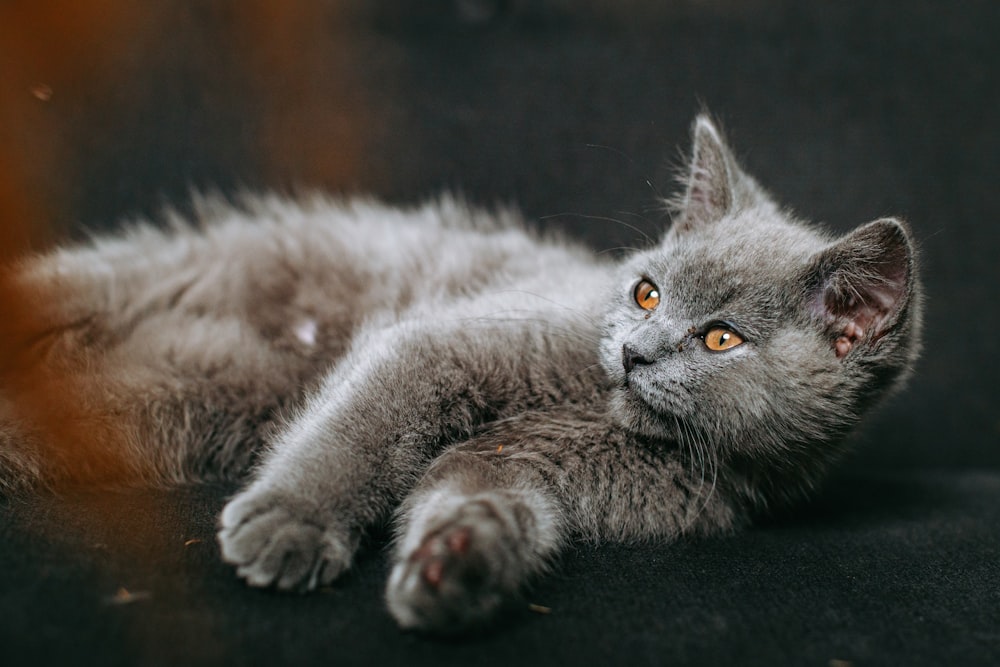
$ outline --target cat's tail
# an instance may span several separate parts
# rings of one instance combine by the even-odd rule
[[[26,436],[14,423],[5,422],[0,422],[0,498],[10,497],[29,490],[38,486],[42,478],[42,472],[40,468],[40,460],[30,445]]]
[[[265,435],[275,428],[276,414],[283,410],[279,400],[249,401],[232,387],[229,397],[225,387],[206,392],[196,387],[130,386],[95,372],[95,377],[62,377],[58,382],[42,382],[43,391],[20,392],[16,401],[0,394],[0,497],[10,497],[27,491],[78,488],[156,487],[203,481],[230,481],[241,479],[252,466],[264,445]]]
[[[110,427],[110,414],[84,413],[90,401],[76,401],[73,396],[64,394],[66,388],[52,386],[47,405],[40,405],[39,397],[20,394],[16,400],[0,397],[0,497],[11,497],[31,490],[60,488],[66,486],[115,484],[120,480],[137,477],[126,451],[120,446],[124,433]]]

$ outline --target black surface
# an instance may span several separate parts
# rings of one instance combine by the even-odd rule
[[[704,105],[720,117],[749,171],[798,212],[840,231],[889,213],[907,217],[921,242],[928,304],[925,354],[909,390],[891,401],[857,438],[857,451],[813,506],[733,538],[665,545],[583,547],[567,557],[554,578],[541,583],[531,599],[554,610],[548,615],[524,612],[485,637],[449,644],[397,632],[380,603],[386,564],[377,547],[344,582],[317,596],[281,596],[245,589],[219,560],[211,533],[227,489],[88,494],[14,502],[0,514],[0,662],[7,664],[309,663],[652,664],[1000,664],[1000,414],[995,407],[998,219],[1000,6],[993,2],[679,2],[565,3],[509,0],[496,20],[472,24],[457,17],[450,2],[189,3],[160,0],[146,3],[82,2],[49,13],[28,2],[7,2],[0,14],[0,67],[4,67],[0,163],[33,223],[49,222],[57,239],[114,227],[123,216],[155,215],[165,202],[185,209],[191,188],[320,187],[413,202],[446,186],[484,204],[517,201],[529,215],[605,249],[634,244],[663,224],[655,199],[666,192],[693,115]],[[122,605],[113,601],[119,586],[142,596]]]
[[[683,541],[674,545],[582,546],[565,556],[555,576],[538,583],[526,601],[552,609],[547,615],[524,608],[484,635],[460,641],[432,640],[398,632],[380,601],[387,569],[383,545],[371,545],[354,572],[328,590],[305,596],[257,591],[245,588],[219,560],[212,529],[223,488],[77,495],[20,503],[6,512],[0,568],[5,613],[0,652],[17,659],[4,664],[528,664],[825,665],[836,658],[859,664],[995,664],[1000,655],[1000,539],[1000,473],[916,473],[844,477],[804,512],[729,538]]]

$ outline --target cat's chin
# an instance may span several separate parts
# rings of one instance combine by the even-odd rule
[[[611,409],[613,417],[619,426],[629,432],[646,437],[673,441],[677,439],[678,419],[675,415],[654,408],[650,401],[657,401],[657,397],[647,396],[647,392],[636,383],[629,383],[616,389],[611,400]]]

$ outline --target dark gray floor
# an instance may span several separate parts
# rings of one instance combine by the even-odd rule
[[[860,665],[992,665],[1000,658],[1000,539],[1000,475],[996,472],[908,473],[842,477],[814,504],[800,513],[730,538],[686,541],[672,545],[582,546],[566,556],[554,576],[538,584],[525,601],[550,608],[548,615],[522,608],[485,635],[454,643],[400,634],[382,606],[381,595],[388,564],[374,545],[351,575],[327,591],[303,596],[249,590],[219,561],[212,530],[224,488],[84,494],[19,503],[5,511],[0,556],[0,588],[4,589],[0,655],[6,664],[239,664],[419,664],[826,665],[837,659]]]
[[[705,105],[721,119],[746,167],[796,212],[842,230],[889,213],[907,217],[921,242],[928,301],[926,352],[913,383],[858,436],[857,452],[814,504],[738,537],[667,545],[581,547],[533,594],[552,614],[522,613],[488,636],[453,645],[396,632],[379,601],[385,564],[378,549],[333,591],[305,598],[246,590],[219,561],[211,533],[227,489],[94,494],[13,502],[0,510],[0,662],[24,664],[290,663],[671,664],[1000,664],[1000,415],[995,406],[999,215],[1000,6],[993,2],[621,2],[603,14],[586,2],[571,11],[537,0],[508,0],[506,13],[481,26],[461,21],[448,2],[309,3],[266,9],[265,4],[155,2],[86,3],[66,21],[36,10],[0,14],[1,62],[12,65],[0,155],[27,203],[63,237],[112,227],[123,217],[155,214],[165,202],[184,209],[191,189],[318,187],[411,202],[447,186],[480,203],[516,202],[531,216],[605,249],[633,245],[663,224],[655,199],[671,190],[670,174],[694,114]]]

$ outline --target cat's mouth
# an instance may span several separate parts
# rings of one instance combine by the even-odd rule
[[[662,440],[673,440],[677,438],[677,425],[688,411],[682,398],[677,392],[665,390],[646,378],[631,373],[622,380],[612,401],[616,420],[627,431]]]
[[[678,416],[684,414],[691,399],[690,391],[679,381],[669,379],[665,380],[652,373],[643,372],[647,369],[636,368],[623,377],[622,390],[629,402],[635,404],[639,404],[645,409],[663,416]]]

